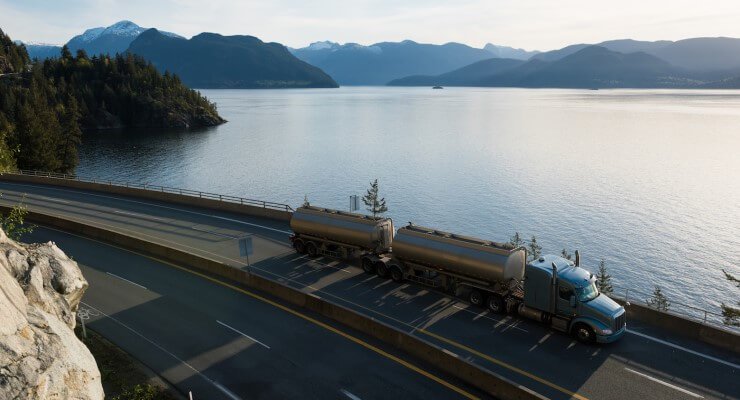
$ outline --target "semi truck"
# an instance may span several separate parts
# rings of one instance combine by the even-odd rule
[[[580,266],[580,253],[576,251],[574,261],[555,255],[545,255],[528,262],[526,248],[441,231],[409,223],[395,231],[391,218],[376,217],[311,206],[297,208],[291,218],[290,224],[293,234],[289,237],[296,252],[314,257],[324,255],[342,259],[359,258],[362,269],[367,273],[398,282],[408,281],[418,283],[466,299],[474,306],[485,307],[494,313],[512,313],[541,322],[556,330],[571,334],[581,342],[609,343],[618,340],[626,330],[626,310],[597,289],[594,275]]]

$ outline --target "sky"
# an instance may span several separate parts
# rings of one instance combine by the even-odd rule
[[[110,25],[120,20],[130,20],[144,27],[154,27],[189,37],[202,32],[215,32],[227,35],[246,34],[256,36],[265,41],[279,42],[292,47],[302,47],[314,41],[329,40],[342,43],[351,42],[365,44],[409,39],[424,43],[460,42],[477,47],[490,43],[534,50],[552,50],[576,43],[597,43],[604,40],[630,38],[642,40],[675,40],[692,37],[711,36],[740,37],[740,0],[416,0],[112,0],[0,0],[0,27],[15,40],[61,44],[88,28]]]

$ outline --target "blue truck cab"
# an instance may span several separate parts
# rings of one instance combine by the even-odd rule
[[[548,323],[555,329],[572,334],[580,341],[606,343],[615,341],[623,335],[626,329],[626,316],[624,308],[604,294],[600,293],[595,283],[596,279],[592,273],[580,267],[577,255],[576,262],[554,255],[545,255],[527,264],[525,268],[524,285],[524,298],[517,311],[522,315]]]

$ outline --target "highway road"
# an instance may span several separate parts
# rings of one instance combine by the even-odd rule
[[[252,258],[251,271],[308,291],[369,315],[431,341],[550,398],[607,399],[641,398],[654,399],[740,398],[740,360],[737,355],[700,342],[676,336],[655,327],[628,321],[629,334],[617,343],[606,345],[584,345],[534,322],[509,316],[492,315],[454,298],[414,284],[398,284],[366,274],[354,266],[323,258],[312,260],[296,255],[287,243],[288,223],[132,198],[49,186],[0,182],[1,203],[14,204],[24,199],[30,209],[112,229],[214,259],[238,268],[246,268],[244,260],[239,258],[236,238],[246,235],[254,237],[255,254]]]
[[[121,347],[172,383],[183,393],[193,392],[195,399],[369,399],[373,398],[438,399],[481,398],[485,396],[477,390],[364,335],[302,310],[287,306],[254,291],[237,291],[201,277],[187,270],[117,247],[57,230],[40,227],[22,239],[28,242],[53,241],[78,262],[90,286],[83,299],[81,309],[91,316],[87,325]]]

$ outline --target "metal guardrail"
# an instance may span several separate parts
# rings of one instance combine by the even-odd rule
[[[159,185],[142,184],[93,178],[70,174],[28,170],[18,170],[8,173],[20,175],[33,176],[100,184],[129,188],[134,188],[195,197],[214,200],[236,204],[245,205],[290,212],[295,211],[289,205],[280,203],[244,198],[236,196],[226,195],[192,190],[188,189],[176,188]]]
[[[661,311],[667,312],[691,319],[703,324],[710,325],[734,331],[740,331],[740,328],[727,325],[723,323],[724,318],[722,314],[718,312],[707,310],[703,308],[693,306],[672,300],[670,296],[666,295],[670,305],[666,310],[661,310],[649,303],[654,300],[655,296],[651,293],[643,292],[633,288],[626,288],[613,285],[614,290],[612,294],[616,296],[621,296],[625,301],[638,304]]]

